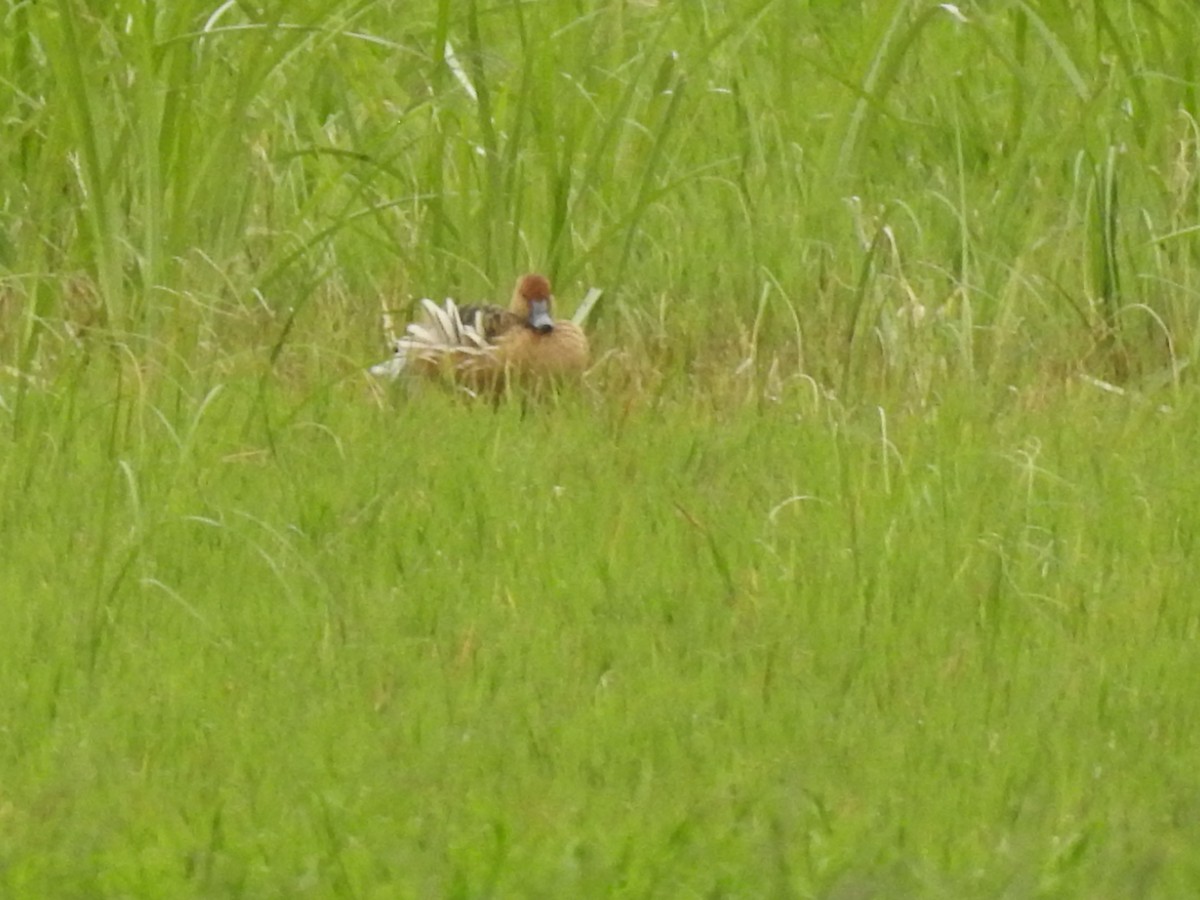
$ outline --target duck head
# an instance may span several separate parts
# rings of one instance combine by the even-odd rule
[[[554,322],[551,314],[552,296],[549,282],[545,277],[537,274],[528,274],[518,280],[510,309],[514,313],[526,321],[529,327],[540,334],[546,334],[554,330]]]

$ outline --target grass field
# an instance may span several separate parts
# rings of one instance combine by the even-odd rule
[[[1200,348],[1200,10],[1189,0],[850,3],[789,0],[290,2],[3,0],[0,46],[0,897],[303,897],[1190,898],[1200,889],[1200,468],[1200,415],[1191,368]],[[588,323],[597,362],[583,382],[552,397],[473,404],[434,385],[375,384],[364,369],[384,356],[380,309],[405,314],[419,296],[502,299],[527,270],[547,271],[568,314],[590,286],[606,291]]]

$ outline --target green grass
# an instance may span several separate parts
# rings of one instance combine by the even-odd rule
[[[776,2],[466,3],[87,4],[61,0],[0,8],[0,523],[0,895],[7,897],[1192,897],[1200,880],[1200,702],[1197,412],[1191,369],[1199,338],[1200,158],[1192,3],[1125,3],[869,4]],[[499,297],[527,269],[548,271],[568,314],[590,285],[606,291],[589,324],[598,361],[583,383],[553,397],[474,405],[433,386],[377,386],[363,372],[381,357],[380,306],[404,312],[417,296]]]

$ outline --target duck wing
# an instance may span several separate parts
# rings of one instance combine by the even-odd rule
[[[404,334],[393,343],[393,358],[370,368],[370,373],[382,377],[395,378],[415,363],[421,364],[421,368],[438,368],[447,361],[453,364],[490,354],[494,348],[493,342],[485,337],[478,314],[463,316],[463,311],[449,298],[440,306],[426,297],[419,302],[423,314],[422,318],[409,324]]]
[[[521,318],[508,310],[491,304],[471,304],[459,307],[458,312],[463,322],[469,324],[490,343],[496,343],[502,335],[525,324]]]

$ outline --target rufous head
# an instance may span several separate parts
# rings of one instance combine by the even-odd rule
[[[554,324],[551,314],[552,295],[549,282],[544,276],[537,274],[526,274],[518,280],[514,293],[512,311],[526,320],[529,327],[541,334],[546,334],[553,330]]]

